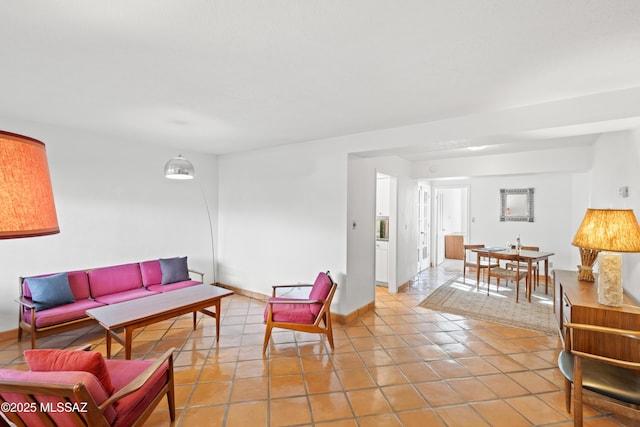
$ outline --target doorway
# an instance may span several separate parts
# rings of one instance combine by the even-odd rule
[[[469,226],[469,190],[468,186],[445,186],[441,187],[434,187],[434,218],[435,222],[434,233],[434,265],[440,265],[446,258],[459,259],[463,259],[464,255],[464,251],[462,246],[469,238],[468,234]]]
[[[397,178],[383,173],[377,172],[376,177],[376,201],[375,242],[376,246],[375,251],[375,281],[377,286],[383,286],[388,287],[388,291],[392,293],[397,293],[396,271],[397,237]]]
[[[418,182],[418,204],[418,219],[417,223],[418,234],[417,239],[418,243],[417,270],[418,273],[426,269],[431,266],[431,187],[429,184],[422,182]]]

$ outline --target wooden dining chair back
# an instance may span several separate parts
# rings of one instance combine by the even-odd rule
[[[540,267],[538,262],[534,262],[532,265],[532,279],[534,290],[539,284],[539,277]],[[537,246],[522,246],[520,250],[531,251],[538,251],[541,249]],[[512,261],[505,264],[506,269],[515,269],[517,263]],[[528,267],[527,263],[520,262],[520,267],[527,269]],[[512,249],[515,249],[515,246],[512,246]]]
[[[466,276],[467,270],[472,271],[477,271],[477,269],[480,269],[480,275],[484,278],[486,271],[490,265],[486,262],[482,262],[482,259],[479,254],[472,251],[475,249],[480,249],[486,247],[484,244],[468,244],[464,246],[464,254],[463,277],[463,283],[466,283]],[[493,263],[490,267],[495,267],[499,266],[498,263]]]
[[[529,277],[526,265],[522,268],[519,262],[516,262],[516,269],[511,269],[504,267],[496,266],[498,267],[491,267],[487,269],[487,295],[489,295],[490,282],[493,276],[496,280],[496,290],[499,291],[500,280],[504,279],[507,281],[515,281],[515,294],[516,302],[519,302],[519,285],[521,280],[525,278],[525,290],[528,289],[529,283]],[[487,252],[488,264],[492,265],[491,251]],[[496,262],[500,261],[496,258],[494,258]]]
[[[573,383],[573,412],[574,426],[583,426],[583,407],[585,403],[623,416],[640,422],[640,365],[639,361],[617,359],[590,351],[583,351],[573,348],[572,339],[574,331],[579,330],[594,334],[594,339],[600,338],[604,343],[604,338],[612,336],[624,337],[624,345],[637,348],[640,344],[640,331],[574,323],[565,323],[565,348],[558,357],[558,366],[565,379],[565,403],[567,412],[571,414],[572,390]]]

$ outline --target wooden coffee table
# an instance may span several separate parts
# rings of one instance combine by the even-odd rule
[[[211,285],[202,284],[128,301],[87,310],[87,314],[94,319],[105,329],[107,358],[111,358],[111,339],[113,338],[125,347],[125,359],[130,359],[133,334],[135,329],[193,312],[193,329],[196,330],[196,315],[199,311],[216,319],[216,340],[219,341],[220,331],[220,320],[219,315],[222,298],[234,294],[229,290]],[[124,327],[124,339],[114,331]],[[214,312],[207,309],[209,307],[216,307]]]

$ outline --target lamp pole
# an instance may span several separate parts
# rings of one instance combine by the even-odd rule
[[[193,179],[195,178],[195,170],[191,162],[179,155],[171,159],[165,164],[164,173],[166,178],[182,180]],[[216,265],[215,260],[214,237],[210,211],[206,196],[203,187],[199,181],[198,186],[201,192],[206,210],[209,227],[211,245],[213,276],[213,284],[216,284]]]

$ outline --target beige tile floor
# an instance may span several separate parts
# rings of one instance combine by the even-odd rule
[[[317,335],[275,330],[267,358],[261,352],[264,329],[262,321],[264,302],[237,295],[223,300],[221,338],[216,345],[214,320],[205,316],[200,318],[196,332],[192,331],[190,315],[141,329],[134,341],[133,357],[150,359],[174,345],[178,350],[175,361],[177,416],[175,426],[332,426],[566,426],[573,424],[564,407],[561,376],[555,366],[560,344],[558,337],[423,309],[417,306],[431,291],[461,270],[461,263],[448,261],[444,265],[423,271],[405,291],[392,295],[379,286],[376,291],[376,309],[347,325],[334,324],[335,351],[331,352],[326,342]],[[104,353],[104,334],[98,326],[39,340],[40,348],[71,348],[88,343]],[[5,368],[27,369],[21,356],[29,341],[18,342],[12,339],[0,342],[0,365]],[[585,426],[633,425],[624,419],[605,415],[587,407],[585,411]],[[145,425],[150,426],[170,426],[166,404],[164,400]]]

